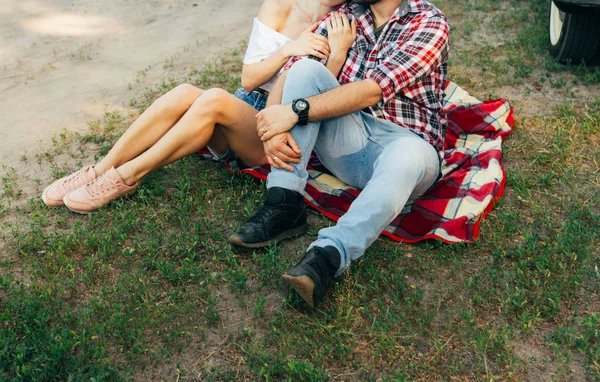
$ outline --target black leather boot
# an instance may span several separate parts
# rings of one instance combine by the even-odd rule
[[[266,202],[249,220],[239,231],[230,236],[229,240],[232,245],[250,248],[258,248],[266,246],[271,242],[300,235],[306,232],[308,228],[307,222],[306,205],[301,194],[287,189],[277,187],[273,187],[268,190]]]
[[[306,301],[308,305],[314,308],[322,298],[326,291],[330,281],[338,270],[341,262],[341,256],[338,250],[332,246],[327,246],[323,248],[319,247],[314,247],[307,251],[302,259],[293,267],[289,269],[284,273],[283,277],[298,294]]]

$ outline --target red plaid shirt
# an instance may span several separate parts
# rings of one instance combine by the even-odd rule
[[[423,0],[403,0],[380,34],[377,40],[374,33],[374,19],[369,7],[352,3],[340,6],[337,11],[357,20],[357,37],[348,53],[347,59],[338,77],[341,85],[366,79],[371,79],[378,83],[382,90],[383,97],[381,101],[368,109],[374,116],[393,122],[412,131],[442,152],[447,120],[441,102],[444,96],[444,86],[447,70],[447,59],[449,51],[449,27],[445,15],[431,4]],[[315,33],[327,36],[327,15],[320,23]],[[300,58],[296,57],[290,60],[283,70],[289,69]],[[311,56],[315,60],[324,61]]]

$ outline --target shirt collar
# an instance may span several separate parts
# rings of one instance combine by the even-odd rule
[[[412,1],[410,0],[403,0],[399,7],[398,8],[395,13],[396,13],[398,17],[402,17],[406,15],[409,11],[411,7],[412,3]]]
[[[356,18],[360,28],[362,29],[369,40],[374,44],[378,41],[374,33],[374,23],[369,6],[355,3],[349,3],[348,8],[349,12]],[[403,0],[399,7],[396,10],[387,23],[390,24],[394,23],[412,13],[420,13],[428,9],[431,6],[424,0]]]
[[[398,8],[395,13],[399,17],[403,17],[410,13],[419,13],[427,9],[428,5],[426,1],[422,0],[403,0]]]
[[[419,13],[427,9],[428,5],[426,1],[422,0],[403,0],[399,7],[396,10],[394,14],[390,20],[394,20],[405,16],[409,13]],[[362,5],[354,3],[350,5],[350,11],[358,17],[362,16],[370,10],[369,5]]]

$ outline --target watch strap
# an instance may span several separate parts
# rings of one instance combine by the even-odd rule
[[[298,121],[298,125],[306,125],[308,122],[309,110],[310,106],[308,102],[304,99],[297,99],[292,102],[292,107],[293,111],[297,114],[299,119]],[[299,109],[295,106],[298,101],[302,101],[306,103],[307,107],[303,109]]]

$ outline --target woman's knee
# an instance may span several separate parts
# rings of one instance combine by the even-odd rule
[[[183,103],[188,103],[190,104],[204,92],[202,90],[191,84],[181,84],[171,90],[168,94],[173,98]]]
[[[202,94],[202,90],[190,84],[181,84],[171,90],[157,100],[154,105],[161,109],[161,114],[165,116],[170,115],[179,116],[189,108],[198,97]]]
[[[203,92],[199,97],[197,97],[190,108],[192,112],[213,117],[217,119],[224,111],[227,106],[231,94],[222,89],[217,88],[213,88]]]

